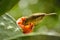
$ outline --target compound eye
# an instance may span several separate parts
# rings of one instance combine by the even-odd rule
[[[24,17],[20,18],[24,21],[27,19]]]

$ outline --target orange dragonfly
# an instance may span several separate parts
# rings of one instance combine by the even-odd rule
[[[44,16],[50,15],[54,15],[55,13],[48,14],[44,13],[37,13],[35,14],[31,15],[33,16],[26,17],[22,17],[17,20],[17,22],[18,26],[22,28],[23,33],[27,34],[25,33],[31,33],[33,31],[34,27],[34,25],[35,25],[44,18]]]

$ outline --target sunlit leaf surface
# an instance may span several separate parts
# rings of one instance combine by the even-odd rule
[[[21,31],[16,24],[16,20],[14,19],[9,15],[7,14],[5,14],[1,16],[0,19],[0,40],[3,40],[7,38],[15,36],[21,34]]]

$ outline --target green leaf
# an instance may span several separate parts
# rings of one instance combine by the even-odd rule
[[[0,0],[0,15],[1,15],[10,10],[19,0]]]
[[[34,33],[26,34],[21,36],[21,35],[17,37],[9,38],[8,40],[10,39],[15,40],[53,40],[51,39],[56,40],[58,40],[56,39],[60,40],[60,37],[56,35],[60,35],[53,32],[51,33],[47,32],[45,33]]]
[[[22,34],[21,30],[19,28],[16,23],[16,20],[13,18],[8,14],[5,14],[1,16],[0,19],[0,40],[4,40],[8,38],[13,37],[17,35]]]
[[[60,37],[51,36],[45,35],[36,35],[34,36],[30,36],[20,37],[16,39],[12,39],[15,40],[60,40]]]

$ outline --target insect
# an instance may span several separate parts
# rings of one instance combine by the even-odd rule
[[[26,20],[26,18],[24,17],[20,18],[19,18],[17,22],[18,25],[20,25],[18,26],[22,28],[24,34],[25,32],[25,34],[28,33],[32,32],[33,26],[34,26],[33,23],[29,23],[28,25],[24,25],[24,23]]]
[[[35,25],[44,18],[44,16],[50,15],[54,15],[55,13],[48,14],[44,13],[37,13],[35,14],[31,15],[33,16],[26,17],[22,17],[17,20],[17,23],[19,27],[21,27],[24,34],[29,33],[31,33],[33,31],[34,27],[34,25]]]

